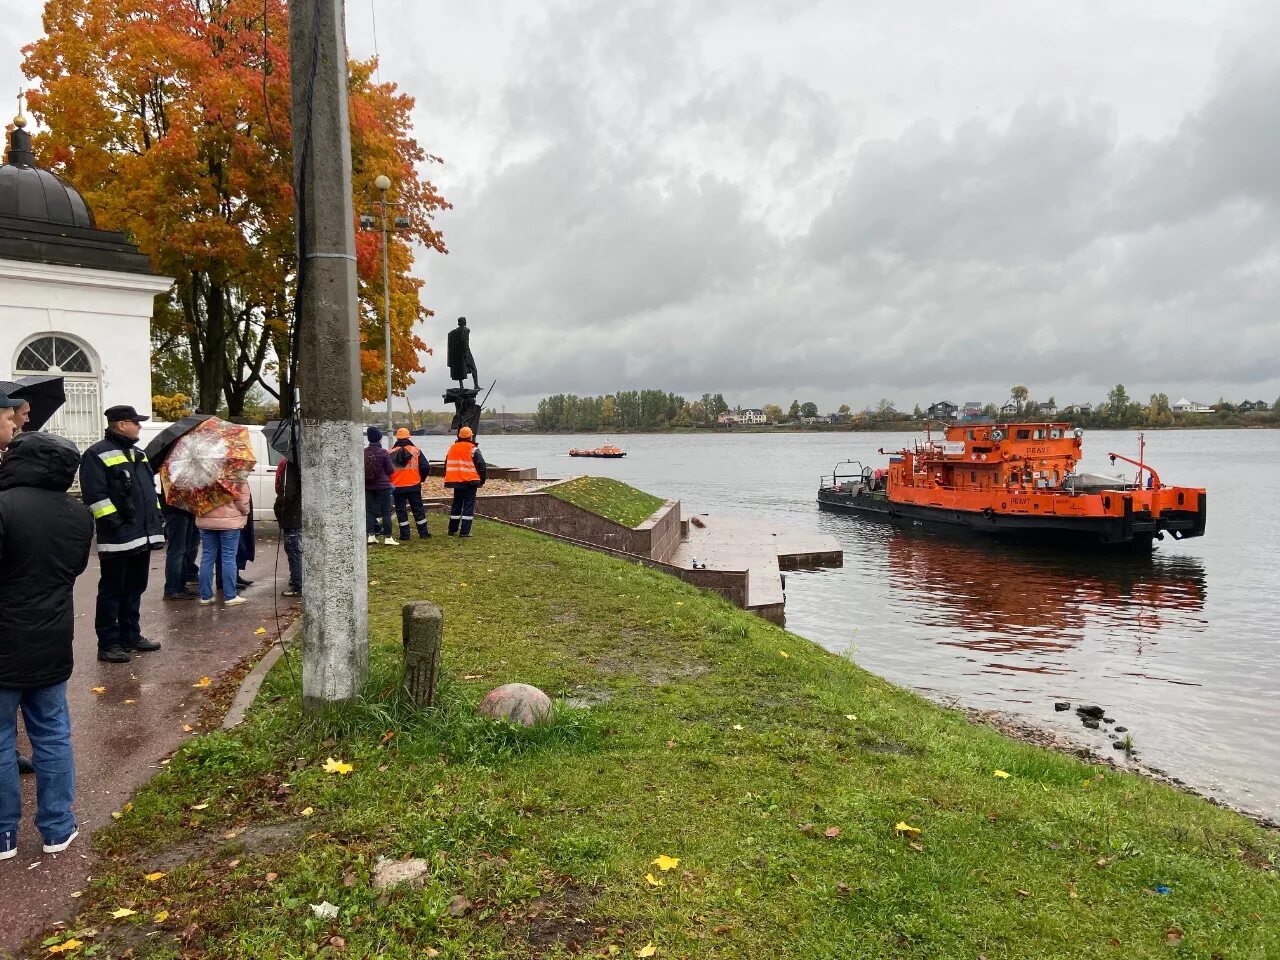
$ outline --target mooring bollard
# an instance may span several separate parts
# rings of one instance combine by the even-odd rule
[[[414,703],[421,708],[428,708],[433,705],[443,634],[443,615],[440,607],[428,602],[419,601],[405,604],[402,611],[404,655],[404,685]]]

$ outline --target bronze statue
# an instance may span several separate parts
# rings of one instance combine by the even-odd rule
[[[468,374],[472,377],[474,389],[479,390],[478,374],[476,365],[469,346],[469,333],[466,317],[458,317],[457,327],[448,334],[447,358],[451,379],[457,382],[459,387],[463,387],[463,382]]]
[[[448,334],[447,359],[451,379],[457,382],[457,386],[448,388],[443,395],[443,401],[455,405],[455,414],[451,426],[455,432],[463,426],[469,426],[474,434],[478,434],[482,409],[476,399],[480,392],[477,368],[469,346],[469,331],[465,317],[458,317],[456,328]],[[467,388],[463,382],[468,374],[473,378],[473,388]]]

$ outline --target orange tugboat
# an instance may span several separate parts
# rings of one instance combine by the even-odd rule
[[[1065,539],[1105,545],[1126,545],[1148,548],[1167,533],[1178,539],[1204,535],[1206,526],[1206,490],[1165,486],[1156,471],[1144,462],[1145,440],[1137,460],[1111,452],[1111,463],[1121,460],[1138,468],[1132,480],[1074,472],[1081,458],[1082,432],[1068,423],[1015,423],[1007,424],[958,424],[947,427],[945,442],[929,437],[891,455],[887,469],[873,469],[855,461],[843,461],[823,480],[817,497],[821,510],[945,525],[977,533],[1043,539]]]
[[[618,458],[625,457],[626,453],[617,446],[610,444],[605,444],[604,446],[592,449],[580,449],[574,448],[569,451],[569,455],[573,457]]]

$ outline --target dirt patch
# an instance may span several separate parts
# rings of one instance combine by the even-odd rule
[[[921,757],[925,754],[921,748],[897,741],[881,739],[876,740],[867,739],[855,741],[857,748],[864,752],[875,754],[883,754],[916,757]]]
[[[283,822],[250,826],[229,840],[224,833],[201,834],[157,852],[149,862],[148,871],[170,872],[192,861],[206,859],[227,852],[240,857],[296,850],[300,839],[311,825],[306,821],[292,820]]]
[[[506,927],[508,941],[514,946],[522,945],[532,957],[540,957],[567,951],[574,954],[588,952],[593,945],[612,942],[625,936],[625,930],[592,914],[599,891],[597,887],[581,887],[565,878],[567,882],[525,904],[502,911],[497,920]]]
[[[706,675],[710,672],[710,666],[695,662],[656,662],[647,660],[627,658],[615,653],[588,658],[587,663],[599,672],[607,675],[632,676],[642,679],[654,686],[660,686],[673,682],[696,679]]]

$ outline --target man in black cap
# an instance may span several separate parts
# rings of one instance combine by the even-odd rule
[[[25,401],[11,398],[0,392],[0,454],[4,451],[20,428],[17,422],[17,411],[24,405]]]
[[[142,636],[140,625],[141,598],[147,589],[150,551],[162,549],[165,543],[154,474],[144,452],[136,446],[145,416],[140,416],[132,406],[119,405],[104,411],[108,423],[105,438],[87,449],[80,467],[81,492],[96,522],[97,546],[101,572],[98,590],[95,623],[98,640],[98,660],[116,663],[129,663],[135,651],[158,651],[161,645]]]

